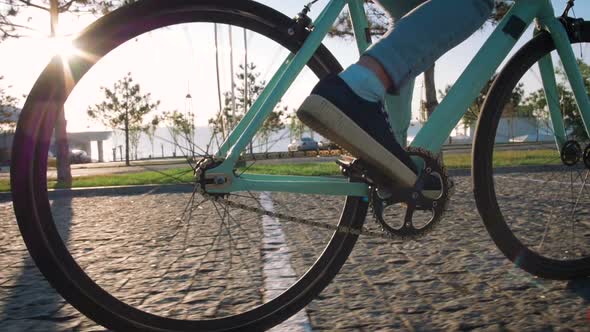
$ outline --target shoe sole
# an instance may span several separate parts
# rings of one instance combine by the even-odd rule
[[[312,95],[307,97],[297,112],[297,115],[302,122],[315,131],[324,137],[340,145],[341,147],[350,152],[355,156],[368,162],[376,167],[393,181],[397,184],[407,188],[412,188],[416,182],[417,178],[413,171],[397,158],[362,129],[353,121],[328,100],[318,95]]]

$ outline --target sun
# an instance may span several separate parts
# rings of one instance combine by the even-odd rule
[[[77,62],[82,58],[90,58],[82,50],[77,48],[73,43],[73,39],[65,37],[56,37],[48,38],[48,50],[52,59],[56,59],[61,62],[61,66],[63,70],[63,75],[65,86],[67,93],[71,92],[76,83],[76,79],[73,74],[71,67],[72,62]]]
[[[65,59],[68,59],[81,54],[81,50],[75,47],[72,42],[71,38],[61,36],[57,36],[50,39],[50,51],[52,56],[59,56]]]

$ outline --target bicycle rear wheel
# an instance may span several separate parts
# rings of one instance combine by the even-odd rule
[[[288,32],[293,20],[272,9],[251,1],[203,0],[139,1],[109,14],[86,29],[75,42],[82,51],[70,58],[55,57],[42,74],[29,95],[18,122],[12,158],[11,178],[14,206],[21,232],[31,255],[42,273],[66,300],[91,319],[109,328],[124,331],[260,331],[278,324],[299,311],[325,288],[345,262],[358,237],[347,233],[305,227],[285,220],[285,216],[307,217],[334,226],[361,229],[367,210],[367,202],[361,198],[319,197],[315,195],[240,192],[227,195],[224,199],[258,210],[240,210],[219,200],[209,200],[197,192],[193,176],[195,160],[213,155],[223,137],[239,119],[239,87],[239,73],[249,78],[249,95],[241,100],[248,106],[259,92],[267,73],[272,74],[282,58],[300,47],[305,35],[291,36]],[[58,113],[64,108],[70,126],[85,125],[79,109],[96,109],[97,98],[118,79],[129,72],[128,85],[141,84],[143,91],[150,91],[152,101],[162,97],[161,107],[168,112],[172,132],[164,134],[157,127],[150,137],[154,154],[154,140],[162,146],[162,154],[182,154],[182,165],[170,170],[154,162],[134,163],[135,170],[148,180],[129,180],[143,185],[76,191],[48,192],[48,153]],[[294,108],[314,84],[312,79],[342,69],[326,48],[321,47],[311,59],[306,70],[283,99],[281,109]],[[251,146],[255,152],[274,143],[263,131]],[[177,105],[166,95],[175,95],[186,108],[171,112]],[[139,143],[131,155],[148,154]],[[253,171],[259,166],[250,164],[235,172]],[[211,126],[192,126],[192,121],[210,122]],[[185,98],[187,85],[198,87]],[[231,65],[244,63],[251,73],[244,73],[246,68]],[[116,154],[120,138],[113,145],[114,159]],[[225,67],[215,65],[225,61]]]
[[[590,195],[589,170],[577,153],[571,153],[572,146],[579,144],[583,147],[587,140],[571,89],[563,73],[553,41],[548,33],[541,33],[521,49],[509,62],[494,82],[490,90],[478,122],[474,146],[473,161],[474,192],[478,208],[487,229],[499,249],[519,267],[537,276],[554,279],[570,279],[590,275]],[[538,62],[548,55],[552,56],[557,78],[560,105],[565,125],[566,141],[571,141],[565,163],[555,143],[555,132],[548,109]],[[580,68],[588,84],[590,25],[587,21],[583,26],[580,37],[572,37],[573,46],[580,61]]]

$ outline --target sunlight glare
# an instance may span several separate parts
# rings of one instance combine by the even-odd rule
[[[52,55],[58,55],[63,58],[67,59],[77,55],[80,55],[81,51],[72,44],[72,40],[69,38],[61,36],[51,38],[50,43],[50,50]]]

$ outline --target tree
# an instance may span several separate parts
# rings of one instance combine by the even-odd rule
[[[54,38],[57,36],[59,16],[65,12],[80,14],[85,13],[99,14],[104,14],[116,7],[133,2],[135,0],[102,1],[92,0],[5,0],[3,5],[0,9],[0,41],[10,37],[15,38],[24,36],[23,31],[30,31],[32,30],[28,25],[17,22],[24,10],[29,8],[43,11],[49,14],[49,26],[50,30],[49,37]],[[63,185],[70,185],[72,180],[71,171],[69,161],[69,149],[67,137],[67,123],[63,109],[58,114],[55,128],[55,132],[57,151],[57,174],[58,182]]]
[[[2,135],[4,142],[4,146],[9,150],[8,136],[14,132],[16,126],[17,114],[17,110],[16,106],[18,101],[18,99],[6,93],[4,89],[0,87],[0,135]],[[0,80],[2,80],[4,76],[0,76]],[[4,156],[9,159],[8,155]],[[5,151],[7,153],[10,151]]]
[[[16,123],[16,106],[18,99],[6,93],[5,89],[0,86],[0,128],[3,132],[7,130],[10,131],[14,130]],[[0,75],[0,80],[4,80],[4,77]],[[10,86],[7,87],[10,88]]]
[[[486,99],[488,93],[498,74],[494,74],[487,82],[474,101],[468,108],[462,119],[462,123],[467,127],[472,127],[477,121]],[[509,107],[513,110],[521,110],[523,111],[519,116],[533,116],[531,115],[527,115],[523,108],[520,108],[525,93],[523,87],[524,85],[521,81],[512,92],[509,104],[505,107]],[[439,90],[439,95],[441,99],[445,97],[451,89],[452,85],[447,85],[444,91]],[[512,111],[509,115],[515,115],[514,111]],[[505,111],[504,115],[508,114]]]
[[[510,10],[514,3],[514,0],[495,0],[495,3],[494,8],[489,18],[488,19],[488,23],[492,25],[497,25],[504,17],[509,10]]]
[[[385,12],[371,0],[364,0],[366,6],[369,28],[372,36],[383,36],[389,28],[390,20]],[[351,38],[354,36],[352,22],[349,13],[346,11],[341,14],[331,29],[329,35],[333,37],[347,38]]]
[[[182,149],[181,153],[185,155],[191,154],[193,157],[195,154],[195,150],[194,133],[195,129],[193,121],[184,114],[176,110],[171,112],[164,112],[162,118],[166,124],[170,132],[172,138],[175,145],[174,151],[176,152],[176,145]],[[179,139],[180,137],[184,138],[185,142],[189,145],[183,149],[181,145],[179,145]]]
[[[253,103],[267,85],[265,81],[258,81],[261,73],[255,72],[256,66],[253,62],[248,65],[247,81],[243,64],[239,65],[240,73],[236,74],[236,81],[241,82],[241,84],[235,88],[236,94],[235,99],[230,90],[223,93],[223,100],[221,113],[214,118],[209,119],[209,123],[213,126],[215,132],[221,133],[223,130],[222,124],[230,125],[229,132],[242,119],[247,109],[251,107]],[[225,123],[222,122],[221,118],[225,118]]]
[[[159,116],[155,116],[152,120],[147,126],[145,133],[150,141],[151,151],[150,157],[154,157],[154,145],[155,133],[158,127],[161,120]]]
[[[263,124],[263,125],[259,132],[259,138],[263,141],[265,146],[265,150],[268,151],[269,149],[269,139],[273,133],[277,132],[285,128],[282,118],[289,107],[285,106],[282,110],[278,108],[270,114]]]
[[[59,15],[65,13],[103,15],[120,6],[134,2],[133,0],[104,1],[92,0],[6,0],[0,8],[0,39],[25,37],[33,31],[27,24],[21,24],[22,20],[18,20],[27,12],[24,10],[29,8],[46,12],[49,16],[50,20],[51,37],[55,36],[59,19]]]
[[[293,138],[300,139],[304,133],[305,133],[306,129],[305,125],[300,121],[295,112],[292,113],[292,114],[288,116],[289,124],[289,128],[290,136]]]
[[[425,100],[421,103],[421,107],[424,108],[428,119],[439,105],[439,102],[436,96],[435,69],[435,64],[434,64],[424,72],[424,80]],[[514,3],[512,0],[496,0],[494,8],[487,22],[492,25],[496,25],[503,18]],[[485,86],[486,93],[490,86]]]
[[[578,109],[574,94],[569,87],[568,81],[562,64],[556,70],[556,75],[558,79],[557,89],[560,108],[563,117],[566,134],[572,136],[577,140],[586,140],[588,137],[583,121]],[[550,118],[548,112],[546,97],[543,88],[531,93],[523,99],[523,104],[519,111],[522,114],[530,114],[539,120],[544,122],[547,128],[550,128],[549,124]],[[582,75],[587,93],[590,95],[590,66],[580,59],[578,59],[578,66]]]
[[[99,89],[104,93],[105,101],[88,108],[87,113],[90,118],[99,120],[106,126],[115,130],[119,129],[124,131],[125,137],[126,165],[130,165],[129,160],[130,134],[135,138],[137,134],[148,130],[149,125],[144,124],[144,117],[151,112],[158,109],[160,101],[152,102],[150,93],[143,94],[139,84],[134,82],[129,72],[125,77],[114,83],[113,89],[102,87]]]
[[[129,139],[130,153],[133,157],[134,161],[138,159],[138,151],[139,143],[141,136],[142,132],[141,128],[135,127],[131,127],[129,131]]]
[[[249,63],[246,71],[243,64],[239,66],[240,68],[235,81],[240,82],[235,89],[237,92],[234,99],[231,90],[224,93],[224,100],[222,110],[213,118],[209,118],[209,124],[214,134],[223,133],[224,125],[223,119],[225,123],[230,125],[230,131],[244,116],[246,112],[253,104],[262,92],[266,86],[266,81],[263,80],[259,81],[260,73],[256,71],[257,66],[253,63]],[[278,131],[284,128],[282,120],[285,108],[279,102],[272,114],[264,122],[258,135],[261,139],[266,135],[266,139],[274,132]],[[253,146],[250,142],[250,151],[252,154]]]
[[[572,90],[567,88],[567,76],[561,63],[556,71],[562,83],[558,84],[558,91],[560,91],[560,101],[564,118],[564,124],[566,128],[571,128],[573,137],[579,140],[584,140],[588,139],[588,135],[585,129],[584,123],[575,101],[575,97]],[[585,88],[588,95],[590,95],[590,66],[581,59],[577,59],[577,63],[582,75]]]

